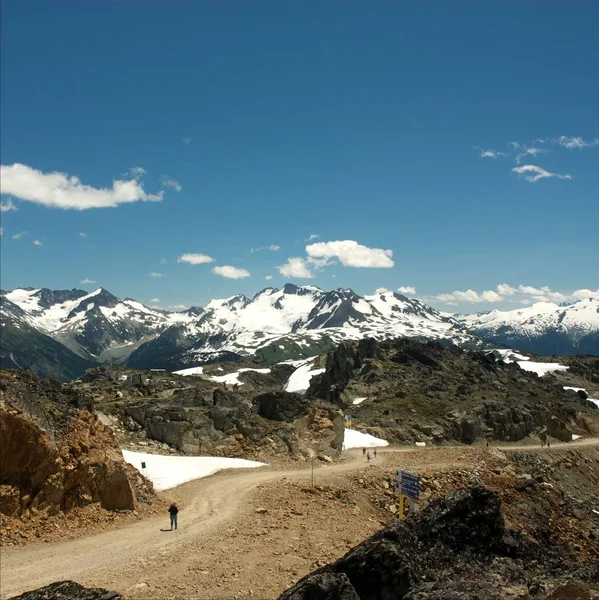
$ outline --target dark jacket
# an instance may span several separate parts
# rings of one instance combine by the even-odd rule
[[[169,507],[168,511],[171,515],[175,515],[178,514],[178,510],[177,506],[173,504]]]

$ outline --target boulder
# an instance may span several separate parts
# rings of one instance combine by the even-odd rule
[[[346,575],[342,573],[319,573],[308,577],[282,594],[278,600],[360,600],[360,599]]]
[[[71,581],[60,581],[35,590],[29,591],[9,599],[12,600],[124,600],[123,596],[118,592],[114,592],[101,588],[86,588],[75,582]]]
[[[294,393],[279,391],[259,395],[254,398],[254,403],[257,407],[257,411],[260,416],[275,421],[293,421],[307,414],[310,407],[310,402],[304,396]]]

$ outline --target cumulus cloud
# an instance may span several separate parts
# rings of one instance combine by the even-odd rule
[[[23,231],[12,235],[12,239],[20,239],[25,235],[27,234],[27,231]]]
[[[475,303],[484,301],[480,295],[476,291],[469,289],[465,291],[455,291],[451,293],[440,294],[435,297],[442,302],[449,303],[455,303],[462,302]]]
[[[155,304],[160,302],[159,298],[153,298],[149,300],[150,303]]]
[[[407,295],[415,295],[416,291],[415,287],[409,286],[400,286],[397,291],[402,294]]]
[[[17,208],[14,204],[11,198],[8,198],[8,199],[4,201],[0,201],[0,212],[4,212],[15,211],[17,210]]]
[[[83,232],[79,232],[79,234],[78,235],[83,238],[87,238],[88,236],[88,234]]]
[[[286,263],[278,267],[278,270],[281,275],[285,277],[296,278],[313,278],[313,273],[310,269],[305,259],[298,257],[290,257]]]
[[[496,289],[499,294],[503,296],[512,296],[517,293],[518,290],[510,285],[506,283],[502,283],[502,284],[497,285]]]
[[[2,182],[2,193],[10,195],[22,201],[32,202],[52,208],[82,210],[113,207],[140,201],[160,201],[164,198],[162,190],[156,194],[149,194],[144,191],[142,182],[135,176],[129,180],[114,180],[111,188],[96,188],[82,183],[78,177],[58,172],[45,173],[41,171],[19,163],[0,166],[0,178]]]
[[[167,176],[163,176],[162,178],[161,176],[161,182],[164,187],[168,187],[173,189],[178,192],[182,191],[182,187],[180,183],[175,179]]]
[[[92,280],[88,278],[86,278],[80,281],[81,284],[92,284],[96,283],[96,280]]]
[[[177,310],[185,310],[187,307],[187,305],[183,304],[173,304],[175,305],[170,305],[167,307],[168,309]]]
[[[148,275],[151,277],[159,278],[165,276],[162,273],[158,272],[152,272]]]
[[[125,176],[130,176],[137,179],[141,177],[146,174],[146,170],[142,167],[132,167],[127,171],[125,172]]]
[[[580,289],[573,292],[571,296],[575,300],[581,300],[589,298],[599,299],[599,290],[584,289]]]
[[[257,248],[251,248],[250,250],[251,254],[263,251],[271,251],[276,252],[280,250],[282,248],[278,245],[272,244],[270,245]]]
[[[371,248],[364,246],[353,240],[339,240],[341,241],[319,242],[306,246],[306,252],[311,259],[338,259],[343,266],[362,268],[389,268],[394,266],[394,262],[392,259],[393,251],[376,248]]]
[[[213,257],[199,253],[187,253],[182,255],[178,257],[177,262],[180,263],[186,263],[195,265],[209,263],[214,261]]]
[[[312,241],[319,238],[320,236],[317,234],[310,234],[306,239],[305,241]]]
[[[375,294],[379,294],[390,293],[390,289],[384,287],[380,287],[375,290]]]
[[[527,181],[534,183],[545,178],[555,178],[567,180],[572,179],[572,176],[568,174],[564,174],[552,173],[536,165],[522,165],[522,166],[513,168],[512,171],[516,173]]]
[[[271,275],[267,275],[266,277],[265,275],[265,280],[268,280],[269,281],[273,279],[273,276]]]
[[[250,272],[246,269],[234,267],[234,266],[225,265],[223,266],[217,266],[212,269],[212,272],[223,277],[233,279],[240,279],[250,277]]]
[[[594,147],[599,145],[599,139],[595,139],[589,142],[585,141],[582,137],[576,136],[561,136],[553,141],[566,149],[580,149]]]
[[[38,247],[44,245],[42,244],[44,243],[39,240],[34,240],[33,243],[33,245],[38,246]]]

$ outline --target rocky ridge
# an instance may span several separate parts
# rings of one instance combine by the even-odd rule
[[[152,485],[139,473],[124,462],[121,451],[111,430],[102,424],[93,413],[93,403],[89,396],[67,388],[52,380],[39,380],[35,375],[24,372],[0,371],[0,478],[2,525],[5,542],[15,524],[62,515],[94,504],[107,511],[131,511],[151,503],[154,497]]]

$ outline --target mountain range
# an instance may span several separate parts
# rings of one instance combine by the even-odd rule
[[[193,307],[181,312],[171,312],[150,307],[130,298],[120,299],[101,287],[90,293],[80,289],[62,290],[23,288],[0,292],[0,366],[28,369],[45,376],[71,380],[89,367],[104,363],[119,363],[135,368],[160,368],[174,370],[216,361],[251,356],[269,363],[321,354],[344,339],[407,337],[420,341],[433,340],[468,348],[480,348],[495,344],[542,354],[599,354],[599,300],[586,299],[567,306],[539,303],[523,309],[462,316],[441,312],[417,299],[386,291],[362,297],[347,288],[325,291],[317,287],[288,284],[281,289],[267,288],[250,298],[240,295],[212,301],[204,307]]]

